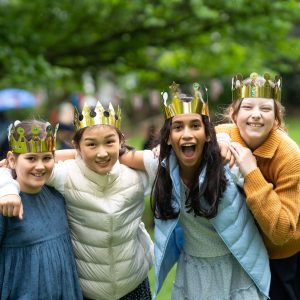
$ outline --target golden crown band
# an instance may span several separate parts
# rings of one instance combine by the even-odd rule
[[[250,77],[244,80],[240,74],[233,77],[232,82],[232,101],[239,100],[245,98],[270,98],[275,100],[279,102],[281,101],[281,78],[278,76],[276,76],[274,81],[270,79],[270,75],[266,72],[263,77],[258,75],[257,73],[251,73]]]
[[[14,153],[20,154],[29,153],[53,152],[56,150],[56,133],[58,129],[58,123],[55,128],[53,132],[50,122],[46,129],[41,128],[39,125],[33,125],[31,128],[31,132],[32,136],[31,140],[27,140],[24,135],[25,135],[25,131],[23,127],[14,128],[19,123],[15,123],[10,125],[8,129],[9,149]],[[41,138],[38,136],[41,131],[45,131],[45,137]],[[16,130],[20,138],[15,139],[13,135]]]
[[[121,128],[121,110],[119,105],[116,113],[111,103],[109,103],[108,109],[104,109],[101,103],[98,101],[94,109],[91,108],[85,103],[82,110],[81,115],[76,108],[75,110],[74,119],[74,125],[76,131],[82,128],[97,125],[108,125],[113,126],[119,129]]]
[[[171,104],[167,105],[168,94],[165,92],[162,93],[164,103],[163,107],[165,119],[168,119],[175,116],[180,114],[184,114],[195,113],[207,116],[209,117],[208,103],[204,101],[200,90],[200,86],[197,82],[193,84],[194,92],[194,96],[191,101],[187,102],[180,99],[179,90],[179,85],[174,82],[170,87],[172,96]]]

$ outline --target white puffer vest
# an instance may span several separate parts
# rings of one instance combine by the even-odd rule
[[[153,244],[141,221],[144,209],[144,194],[143,173],[131,169],[117,162],[109,174],[102,176],[87,168],[81,159],[65,161],[67,165],[67,175],[64,189],[73,245],[82,289],[85,297],[92,299],[118,299],[132,291],[146,278],[153,261]]]

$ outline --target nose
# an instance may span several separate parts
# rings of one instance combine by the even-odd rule
[[[183,137],[185,139],[190,139],[192,137],[192,133],[189,127],[188,126],[184,127],[182,138]]]
[[[42,160],[38,159],[36,162],[35,169],[39,170],[43,170],[45,168],[44,164]]]
[[[103,147],[99,147],[97,151],[97,157],[102,158],[107,157],[108,154],[107,153],[106,149]]]
[[[251,117],[255,119],[257,119],[261,118],[261,112],[258,108],[254,108],[252,111]]]

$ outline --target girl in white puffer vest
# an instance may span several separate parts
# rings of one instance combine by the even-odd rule
[[[125,146],[123,135],[119,130],[120,124],[120,109],[116,114],[111,104],[106,111],[99,102],[94,110],[84,106],[82,114],[75,115],[75,129],[74,144],[77,151],[77,158],[57,163],[47,184],[53,186],[65,196],[72,241],[82,290],[85,299],[121,300],[138,299],[152,299],[148,279],[148,273],[153,263],[153,244],[141,220],[144,209],[144,195],[149,192],[156,172],[147,171],[151,174],[131,169],[119,163],[119,152]],[[145,160],[154,158],[151,151],[145,151]],[[15,184],[9,184],[10,194],[12,189]]]

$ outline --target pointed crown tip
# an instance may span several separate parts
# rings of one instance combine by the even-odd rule
[[[100,101],[97,101],[95,107],[91,107],[84,103],[81,114],[76,108],[74,115],[74,126],[76,131],[82,128],[97,125],[109,125],[115,127],[119,129],[121,128],[121,110],[118,105],[116,112],[111,102],[108,105],[107,109],[104,108]]]
[[[179,84],[175,84],[174,80],[170,87],[171,93],[171,102],[168,106],[167,101],[169,96],[167,92],[163,92],[161,93],[163,100],[163,108],[165,119],[168,119],[175,116],[180,114],[197,113],[209,117],[209,113],[207,97],[206,98],[206,101],[204,100],[203,93],[207,96],[207,91],[205,88],[201,90],[200,83],[194,83],[193,85],[194,95],[190,101],[184,101],[180,95]]]
[[[274,80],[271,80],[271,77],[269,73],[266,73],[262,76],[255,72],[252,72],[248,78],[244,79],[242,75],[240,74],[235,75],[232,79],[232,101],[236,101],[245,98],[271,98],[281,103],[281,77],[278,75],[276,75]]]

